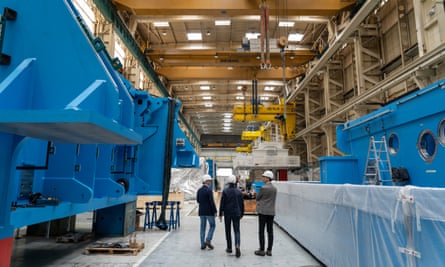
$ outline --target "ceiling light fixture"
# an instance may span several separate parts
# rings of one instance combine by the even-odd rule
[[[205,100],[210,100],[213,98],[210,96],[203,96],[202,99]]]
[[[254,33],[253,32],[249,33],[246,33],[245,37],[250,40],[251,39],[258,39],[258,37],[262,34],[258,33]]]
[[[216,60],[218,58],[218,54],[215,54],[214,57]]]
[[[212,107],[214,105],[211,103],[205,103],[204,106],[208,108]]]
[[[200,33],[187,33],[187,37],[189,41],[193,41],[202,40],[202,34]]]
[[[295,23],[296,22],[288,21],[280,21],[278,25],[280,27],[293,27]]]
[[[162,35],[165,36],[167,35],[167,32],[166,31],[162,31]]]
[[[215,20],[215,26],[229,26],[231,25],[231,21],[229,20]]]
[[[302,40],[304,35],[299,33],[294,33],[296,34],[289,34],[288,37],[288,41],[291,42],[298,42]]]
[[[210,90],[210,86],[208,85],[203,85],[199,87],[201,88],[199,89],[204,90]]]
[[[164,21],[160,21],[158,22],[153,22],[153,26],[156,27],[169,27],[169,22]]]

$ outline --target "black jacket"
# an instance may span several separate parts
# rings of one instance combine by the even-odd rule
[[[197,191],[197,201],[199,204],[199,208],[198,215],[201,216],[215,216],[217,213],[217,211],[213,196],[213,192],[212,191],[208,186],[204,185]]]
[[[238,216],[242,217],[244,214],[244,202],[242,192],[237,188],[236,188],[235,184],[229,184],[229,186],[223,190],[222,196],[220,202],[219,216]]]

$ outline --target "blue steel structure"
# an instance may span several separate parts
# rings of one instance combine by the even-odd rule
[[[192,145],[179,126],[178,113],[181,103],[167,97],[156,97],[135,88],[119,74],[120,62],[110,57],[100,39],[92,38],[70,1],[45,1],[3,0],[0,4],[1,16],[0,27],[0,185],[0,245],[10,253],[14,228],[66,217],[88,211],[98,211],[112,207],[123,217],[127,211],[121,207],[134,202],[138,194],[162,194],[166,203],[169,188],[171,167],[199,167],[199,159]],[[114,230],[96,229],[105,233],[113,234]],[[127,232],[134,231],[134,223],[128,226]],[[159,221],[165,220],[162,213]]]
[[[401,98],[359,119],[345,123],[337,128],[337,146],[345,153],[344,157],[331,156],[320,158],[321,184],[293,183],[277,183],[278,192],[276,221],[322,262],[328,266],[407,266],[411,267],[426,266],[445,266],[445,239],[443,234],[445,230],[445,166],[443,162],[445,155],[445,109],[443,103],[445,96],[445,80],[441,80]],[[368,157],[368,150],[371,136],[380,141],[385,136],[391,168],[392,179],[387,182],[370,185],[362,184]]]

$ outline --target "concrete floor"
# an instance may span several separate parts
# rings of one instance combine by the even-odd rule
[[[96,241],[111,242],[128,242],[129,237],[92,239],[77,243],[56,243],[54,238],[47,239],[39,237],[23,237],[15,240],[11,265],[13,267],[36,267],[40,266],[69,267],[88,267],[93,266],[97,267],[114,266],[118,267],[157,266],[170,266],[179,265],[192,267],[193,266],[274,266],[319,267],[323,266],[281,229],[275,225],[274,232],[275,236],[274,243],[273,256],[255,256],[254,251],[258,248],[257,227],[257,217],[253,215],[246,215],[241,222],[241,258],[236,258],[234,254],[227,254],[225,250],[226,246],[223,223],[217,221],[217,225],[213,240],[214,250],[201,250],[199,238],[199,218],[196,214],[196,203],[185,203],[181,211],[181,226],[177,230],[167,231],[155,229],[144,231],[137,231],[136,240],[145,244],[145,248],[135,256],[128,255],[90,254],[85,253],[85,247]],[[76,229],[86,226],[87,225],[76,225]],[[83,221],[88,223],[88,217]]]

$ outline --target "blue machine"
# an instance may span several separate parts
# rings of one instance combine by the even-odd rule
[[[441,80],[401,98],[359,119],[345,123],[337,128],[337,146],[348,156],[340,157],[329,156],[320,158],[321,184],[291,183],[278,183],[277,215],[276,221],[323,263],[329,266],[370,266],[408,266],[412,267],[445,266],[445,239],[443,234],[445,230],[445,166],[443,162],[445,155],[445,109],[443,103],[445,96],[445,80]],[[366,167],[370,160],[368,156],[372,139],[377,140],[385,140],[389,166],[391,174],[389,181],[372,185],[361,184],[367,171]]]
[[[94,39],[84,26],[75,9],[69,1],[31,1],[3,0],[0,4],[2,12],[0,23],[0,137],[0,155],[0,240],[11,239],[15,228],[70,216],[83,212],[117,207],[114,211],[123,217],[128,211],[129,203],[134,203],[138,194],[162,194],[166,200],[169,188],[171,167],[198,167],[199,159],[177,120],[180,102],[169,98],[155,97],[134,88],[119,73],[120,64],[118,60],[111,59],[100,39]],[[96,229],[104,233],[114,233],[115,229]],[[134,231],[134,222],[129,227],[124,233]],[[110,222],[116,218],[109,217]]]

